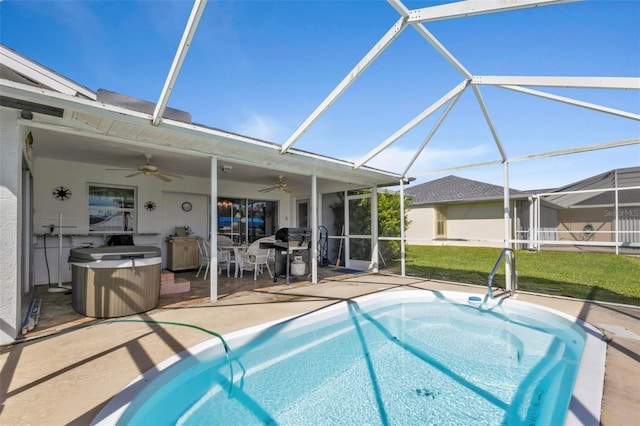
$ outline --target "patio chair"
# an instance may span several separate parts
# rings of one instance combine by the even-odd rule
[[[197,242],[199,251],[200,265],[196,275],[197,278],[204,268],[204,275],[203,277],[206,281],[211,262],[209,242],[201,238],[197,238]],[[230,253],[227,251],[217,250],[218,274],[222,273],[223,265],[227,271],[227,276],[229,276],[230,263]]]
[[[238,253],[238,259],[240,271],[240,276],[243,277],[243,272],[246,270],[252,270],[254,273],[254,280],[256,280],[258,274],[263,272],[265,265],[272,279],[273,277],[269,264],[269,262],[273,260],[275,255],[275,250],[271,248],[267,249],[260,248],[260,242],[275,242],[275,237],[264,237],[255,241],[244,251]]]
[[[217,239],[218,251],[223,253],[223,258],[227,265],[227,276],[230,276],[231,263],[235,265],[236,261],[235,250],[231,250],[223,247],[230,247],[234,246],[234,242],[229,236],[217,234]]]
[[[209,251],[205,241],[201,238],[197,238],[197,242],[199,255],[199,268],[196,274],[196,277],[199,277],[199,275],[204,268],[204,279],[206,280],[209,271],[210,265],[211,260],[209,255]]]

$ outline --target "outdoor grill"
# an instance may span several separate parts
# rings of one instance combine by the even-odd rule
[[[261,246],[275,249],[274,282],[276,282],[278,277],[285,278],[288,285],[291,276],[295,274],[291,273],[292,263],[294,259],[299,257],[304,263],[303,273],[294,276],[305,276],[309,274],[309,253],[311,246],[311,241],[312,233],[310,228],[280,228],[275,235],[275,241],[271,243],[262,243]],[[300,265],[296,265],[296,272],[297,270]]]
[[[282,248],[296,248],[302,250],[308,250],[310,246],[312,233],[310,228],[281,228],[275,233],[276,244]]]

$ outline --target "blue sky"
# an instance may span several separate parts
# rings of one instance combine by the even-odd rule
[[[386,1],[209,1],[168,105],[190,112],[196,122],[282,144],[400,17]],[[1,43],[93,90],[101,88],[157,102],[193,4],[189,1],[5,1],[0,3]],[[424,24],[473,75],[605,76],[640,77],[640,1],[601,1],[580,2]],[[463,80],[461,76],[412,28],[408,28],[316,123],[301,137],[294,147],[355,162]],[[480,88],[508,156],[518,156],[639,137],[639,122],[491,87]],[[471,89],[466,91],[408,174],[498,159],[498,151]],[[510,186],[519,189],[558,187],[611,169],[640,165],[640,145],[510,164]],[[440,115],[438,111],[368,164],[400,173]],[[536,88],[540,90],[640,114],[640,91]],[[453,173],[460,176],[501,185],[502,166],[492,166]],[[410,10],[444,2],[414,1],[404,3]],[[419,177],[419,183],[442,175]]]

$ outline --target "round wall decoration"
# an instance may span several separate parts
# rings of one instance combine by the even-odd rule
[[[186,201],[184,202],[183,202],[181,207],[183,211],[188,212],[192,210],[192,205],[190,202]]]
[[[62,186],[57,186],[59,187],[54,188],[52,192],[53,197],[58,200],[63,201],[70,199],[72,195],[72,193],[70,189],[66,187]]]
[[[149,211],[151,211],[155,210],[156,206],[156,203],[152,201],[147,201],[144,205],[145,209]]]

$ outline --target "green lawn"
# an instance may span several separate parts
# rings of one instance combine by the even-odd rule
[[[636,305],[640,305],[640,258],[620,255],[580,252],[532,252],[520,250],[516,252],[516,260],[519,290],[578,298]],[[407,246],[406,273],[414,276],[483,285],[487,284],[488,276],[502,249],[491,248],[439,246]],[[494,287],[504,288],[504,267],[500,266],[493,282]],[[399,261],[387,263],[393,271],[399,272]]]

